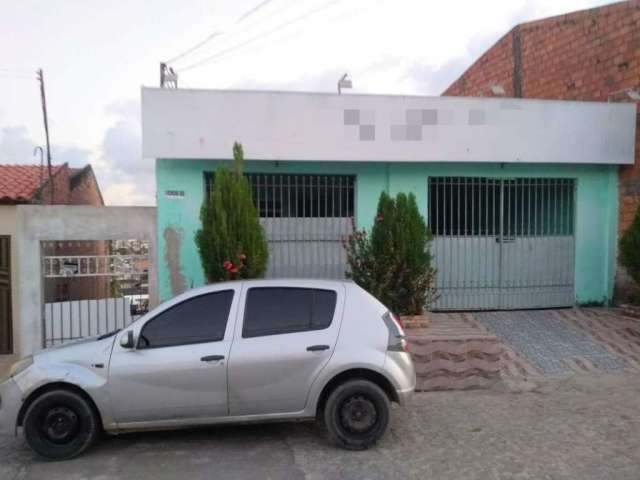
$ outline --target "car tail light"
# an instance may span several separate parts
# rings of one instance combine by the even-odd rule
[[[395,320],[402,330],[404,327],[401,317],[396,314],[392,312],[389,312],[393,319],[394,320]]]
[[[387,349],[389,351],[409,352],[408,342],[406,340],[402,325],[398,317],[394,314],[390,312],[386,312],[382,318],[387,328],[389,333]]]

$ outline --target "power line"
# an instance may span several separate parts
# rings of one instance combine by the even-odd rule
[[[196,44],[192,47],[170,59],[163,63],[169,64],[173,63],[196,50],[200,48],[216,37],[222,34],[222,32],[216,31],[207,36],[206,38]]]
[[[273,1],[274,0],[265,0],[259,4],[242,15],[234,24],[238,24],[242,22],[246,19],[253,15],[267,5]]]
[[[255,41],[270,35],[297,22],[305,19],[319,12],[328,8],[342,0],[332,0],[315,9],[311,10],[300,15],[291,20],[282,23],[272,29],[257,35],[245,41],[227,48],[217,53],[186,66],[186,67],[179,69],[179,72],[183,72],[203,65],[234,51],[254,42]]]
[[[224,34],[224,32],[214,31],[201,41],[183,52],[164,62],[166,65],[171,64],[199,49],[215,38]],[[264,1],[244,13],[236,20],[235,25],[239,24],[259,11],[274,0],[264,0]]]
[[[0,68],[0,72],[10,73],[27,74],[33,74],[34,72],[30,70],[24,69],[4,68]]]

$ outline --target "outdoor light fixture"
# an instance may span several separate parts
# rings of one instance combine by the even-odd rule
[[[502,85],[494,84],[493,83],[490,87],[490,91],[494,94],[493,95],[499,96],[503,96],[506,94],[505,90]]]
[[[628,89],[626,92],[627,96],[634,101],[640,101],[640,91],[638,90]]]
[[[338,89],[338,93],[341,94],[341,89],[343,88],[348,89],[352,88],[352,80],[348,77],[348,73],[345,73],[339,80],[337,85]]]
[[[609,93],[607,97],[607,101],[610,102],[612,97],[622,94],[626,94],[627,97],[633,101],[640,101],[640,89],[635,88],[627,88],[623,89]]]

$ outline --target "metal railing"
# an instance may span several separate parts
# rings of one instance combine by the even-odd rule
[[[87,337],[100,335],[125,327],[148,311],[149,306],[148,275],[148,249],[143,249],[145,253],[110,253],[120,241],[71,242],[48,242],[43,251],[59,253],[50,255],[43,254],[42,261],[43,291],[42,314],[43,347],[48,347]],[[75,254],[74,250],[88,249],[104,254]]]

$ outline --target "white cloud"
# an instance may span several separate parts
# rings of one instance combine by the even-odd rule
[[[54,163],[68,160],[73,166],[92,162],[108,204],[154,204],[153,163],[140,155],[140,131],[139,84],[158,85],[158,59],[167,59],[190,47],[217,29],[228,31],[176,64],[178,70],[192,62],[233,48],[214,63],[179,74],[182,87],[318,90],[335,92],[337,79],[346,71],[353,77],[353,92],[439,95],[478,55],[517,23],[611,2],[607,0],[380,0],[335,0],[329,8],[321,9],[329,0],[273,0],[240,24],[235,20],[264,0],[186,1],[155,0],[151,9],[147,2],[94,2],[23,0],[16,2],[0,2],[0,31],[11,41],[0,42],[3,68],[31,72],[41,66],[45,72]],[[16,78],[0,74],[0,162],[34,163],[33,147],[43,139],[41,112],[36,82],[31,78]],[[252,43],[248,41],[271,30],[275,31]],[[298,22],[292,20],[318,10]],[[277,26],[292,22],[282,29]]]
[[[151,193],[143,188],[141,188],[141,182],[116,182],[110,184],[104,189],[102,191],[106,204],[111,205],[151,205],[155,203],[152,199]]]
[[[39,154],[34,155],[34,150],[37,145],[31,137],[27,128],[21,125],[19,126],[5,126],[0,129],[0,163],[7,164],[37,164],[41,161]],[[86,165],[89,161],[91,154],[91,150],[73,145],[52,145],[51,149],[52,163],[56,165],[66,163],[73,167],[80,167]]]
[[[103,186],[103,195],[108,205],[151,205],[155,204],[154,166],[152,160],[143,158],[141,152],[141,133],[140,108],[138,100],[127,100],[111,103],[105,108],[106,112],[113,120],[104,135],[100,149],[100,154],[95,162],[95,168],[99,181]]]

